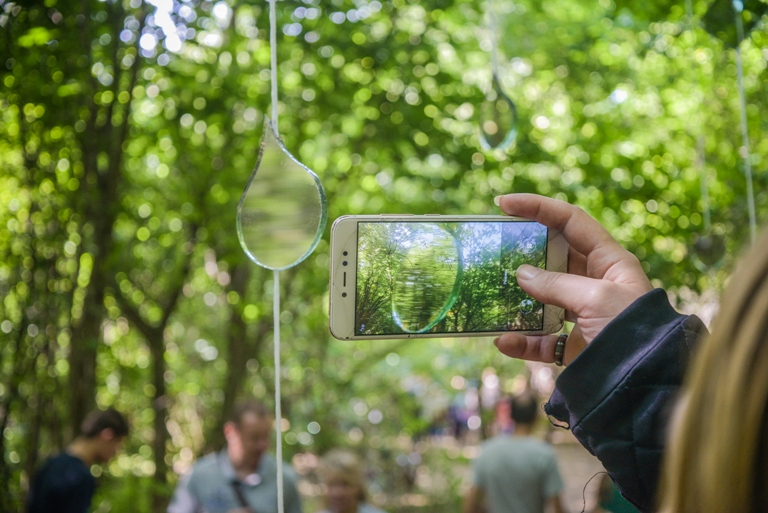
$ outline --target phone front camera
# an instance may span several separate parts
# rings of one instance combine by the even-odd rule
[[[343,256],[347,256],[348,254],[347,250],[346,252],[345,250],[343,253]]]
[[[348,262],[346,261],[344,261],[342,262],[343,266],[347,266],[348,264]]]
[[[345,292],[343,292],[342,295],[342,297],[347,297],[347,293]]]

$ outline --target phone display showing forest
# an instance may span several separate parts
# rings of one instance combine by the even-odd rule
[[[358,222],[358,235],[355,327],[357,335],[384,335],[408,333],[448,333],[540,330],[543,325],[543,305],[526,294],[517,284],[516,271],[522,263],[544,268],[546,263],[547,228],[536,222],[510,221],[485,222]]]

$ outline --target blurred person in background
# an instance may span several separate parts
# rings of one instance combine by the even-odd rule
[[[511,404],[511,417],[515,424],[512,434],[503,434],[482,443],[480,456],[475,460],[473,467],[473,483],[465,499],[463,513],[544,513],[548,508],[557,513],[563,512],[560,496],[563,485],[553,450],[547,443],[532,436],[532,430],[537,417],[539,406],[534,396],[529,392],[513,397]]]
[[[263,403],[254,399],[237,402],[223,428],[227,446],[220,452],[207,455],[195,464],[190,475],[181,478],[168,509],[168,513],[278,513],[277,484],[277,460],[267,452],[271,442],[272,418]],[[284,501],[286,513],[303,513],[296,485],[296,478],[289,465],[284,465]]]
[[[95,410],[88,414],[81,426],[79,435],[63,452],[46,460],[33,478],[28,497],[28,513],[86,513],[90,508],[92,499],[96,489],[96,480],[91,471],[91,465],[107,463],[116,455],[129,431],[127,420],[117,411],[111,408],[106,410]]]
[[[354,453],[344,450],[333,450],[323,457],[320,470],[326,490],[326,509],[319,513],[384,513],[383,511],[371,505],[366,502],[366,490],[364,472],[360,460]]]

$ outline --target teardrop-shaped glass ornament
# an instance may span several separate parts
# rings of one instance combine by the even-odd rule
[[[725,245],[725,241],[722,235],[715,233],[710,233],[705,235],[694,235],[693,242],[693,263],[700,271],[705,271],[719,265],[724,259],[726,250]]]
[[[517,109],[511,99],[504,93],[497,75],[493,73],[492,86],[480,108],[479,116],[480,128],[480,139],[481,147],[486,150],[507,150],[515,143],[518,131]]]
[[[418,223],[408,227],[412,230],[410,238],[405,243],[407,249],[394,279],[392,297],[392,313],[395,323],[406,333],[423,333],[434,327],[443,319],[458,297],[463,275],[463,258],[460,243],[455,236],[439,226],[431,223]]]
[[[281,141],[270,120],[266,117],[258,161],[242,195],[237,212],[237,230],[241,245],[250,259],[260,266],[273,270],[283,270],[294,266],[304,260],[316,247],[323,233],[327,219],[327,202],[324,190],[318,176],[291,155]]]

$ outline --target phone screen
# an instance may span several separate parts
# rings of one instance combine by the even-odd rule
[[[543,329],[544,307],[524,292],[517,284],[516,271],[522,263],[545,269],[548,233],[546,227],[535,221],[447,222],[397,221],[358,222],[355,316],[355,331],[357,335],[390,335],[406,333],[440,333],[526,331]]]

